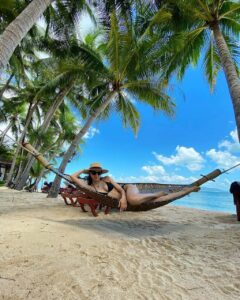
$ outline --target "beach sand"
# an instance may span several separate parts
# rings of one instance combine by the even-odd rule
[[[96,219],[89,213],[82,213],[79,208],[65,206],[61,199],[47,199],[45,194],[21,192],[0,188],[0,299],[108,299],[158,299],[192,299],[240,299],[240,224],[236,219],[236,215],[203,211],[199,210],[172,206],[167,206],[147,212],[112,212],[106,216],[102,211]]]

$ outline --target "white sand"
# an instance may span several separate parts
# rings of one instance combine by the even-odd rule
[[[19,192],[0,188],[0,299],[108,299],[165,299],[225,299],[240,299],[240,223],[236,221],[236,215],[221,213],[213,213],[197,210],[170,206],[166,206],[153,211],[137,213],[127,212],[123,213],[113,212],[109,215],[100,214],[96,219],[89,213],[82,213],[79,208],[65,206],[61,199],[46,199],[46,195],[39,193]]]

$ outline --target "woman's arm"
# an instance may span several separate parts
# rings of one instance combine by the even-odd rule
[[[102,179],[106,182],[110,182],[114,187],[121,195],[121,197],[119,201],[120,212],[121,211],[126,210],[127,206],[126,194],[123,188],[110,177],[108,176],[107,176]]]
[[[70,176],[71,180],[77,185],[81,187],[81,186],[86,187],[92,189],[94,189],[86,183],[85,180],[79,178],[80,175],[84,173],[85,170],[83,169],[84,170],[80,170],[76,172],[71,175]]]
[[[83,169],[81,170],[80,170],[76,172],[69,176],[77,178],[82,174],[83,174],[85,170]]]

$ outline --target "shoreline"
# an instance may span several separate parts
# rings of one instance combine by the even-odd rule
[[[240,282],[240,236],[239,223],[231,213],[213,212],[178,206],[167,206],[146,212],[127,212],[121,213],[114,211],[107,215],[100,212],[99,217],[95,218],[89,213],[82,213],[79,208],[67,207],[61,199],[46,199],[46,194],[17,191],[0,188],[0,250],[1,254],[0,273],[0,299],[148,299],[239,299]]]

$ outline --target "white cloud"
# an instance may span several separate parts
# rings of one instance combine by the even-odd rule
[[[153,166],[144,166],[143,165],[142,170],[146,171],[149,175],[162,175],[166,174],[166,172],[163,166],[157,165]]]
[[[230,137],[230,140],[229,138],[222,141],[218,144],[218,149],[211,149],[206,152],[206,156],[208,156],[211,160],[217,164],[219,168],[227,169],[239,163],[240,163],[240,157],[235,155],[237,154],[235,153],[240,153],[240,145],[238,140],[237,129],[234,130],[229,133]]]
[[[230,132],[231,140],[232,141],[226,140],[224,140],[219,143],[218,147],[221,148],[225,149],[225,150],[230,152],[233,153],[240,152],[240,144],[238,140],[237,129],[234,130]]]
[[[165,174],[167,175],[159,176],[155,175],[139,176],[132,176],[120,177],[116,178],[116,181],[120,182],[137,183],[156,183],[175,184],[189,184],[197,180],[198,178],[190,176],[191,177],[186,177],[179,175],[175,174],[169,175]]]
[[[97,128],[91,127],[84,136],[83,138],[86,139],[90,139],[94,137],[95,135],[100,133],[100,132]]]
[[[189,184],[197,180],[198,178],[192,176],[188,177],[185,177],[181,175],[173,174],[171,175],[167,175],[162,177],[162,182],[164,183],[181,184]]]
[[[172,155],[169,157],[158,154],[154,152],[153,153],[157,159],[165,165],[169,165],[184,166],[191,171],[196,171],[202,169],[204,162],[204,160],[202,156],[195,149],[191,147],[189,148],[182,146],[177,146],[176,149],[176,155]]]
[[[188,184],[196,180],[198,180],[194,177],[185,177],[181,175],[178,175],[174,173],[170,174],[169,172],[169,175],[161,165],[154,165],[152,166],[143,166],[142,169],[143,170],[149,175],[145,176],[138,177],[138,180],[140,180],[140,182],[151,182],[168,183],[175,184],[173,183],[180,184]]]
[[[218,151],[215,149],[211,149],[205,153],[209,157],[221,168],[227,169],[239,163],[240,163],[240,158],[231,154],[230,152],[224,151]]]
[[[151,183],[155,182],[155,183],[176,184],[188,184],[193,182],[197,180],[198,179],[192,176],[188,177],[181,176],[174,173],[168,175],[163,166],[159,165],[154,165],[152,166],[143,166],[142,169],[144,171],[148,174],[144,176],[131,176],[119,177],[115,179],[119,182],[138,183],[138,182]]]

